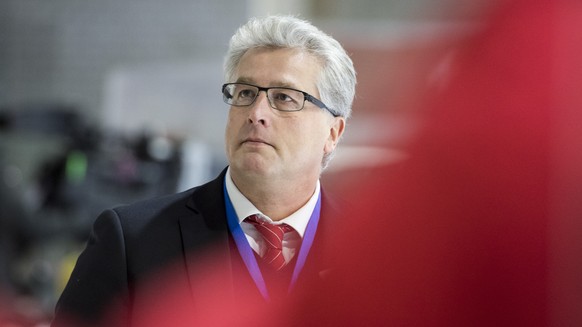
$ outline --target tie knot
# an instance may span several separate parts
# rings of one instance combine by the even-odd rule
[[[293,231],[292,227],[286,224],[273,224],[261,218],[257,215],[252,215],[245,220],[254,225],[257,230],[262,236],[265,242],[266,247],[266,251],[262,258],[265,263],[276,272],[280,270],[287,264],[282,254],[282,243],[284,235],[287,232]]]
[[[246,220],[255,226],[255,227],[261,234],[269,247],[277,249],[282,249],[282,244],[283,238],[285,233],[293,230],[293,228],[286,224],[273,224],[261,218],[257,215],[251,215]]]

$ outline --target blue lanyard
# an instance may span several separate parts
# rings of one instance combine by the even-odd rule
[[[258,288],[260,293],[266,300],[270,299],[264,279],[262,275],[254,254],[238,221],[236,213],[227,191],[225,182],[223,189],[224,193],[228,226],[240,254],[253,280]],[[313,243],[320,215],[321,201],[321,194],[320,194],[305,231],[303,239],[298,255],[296,264],[292,276],[289,291],[294,286],[305,263],[309,252]]]

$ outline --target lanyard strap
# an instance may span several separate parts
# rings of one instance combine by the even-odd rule
[[[240,225],[235,211],[226,188],[226,182],[223,188],[224,194],[227,220],[228,226],[242,259],[258,289],[261,294],[266,300],[270,299],[266,285],[255,256]],[[317,202],[306,228],[293,273],[289,290],[291,290],[298,278],[300,273],[304,266],[309,252],[313,243],[320,215],[321,203],[321,194],[319,194]]]

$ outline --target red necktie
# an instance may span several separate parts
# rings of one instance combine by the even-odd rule
[[[293,228],[286,224],[275,225],[264,220],[260,219],[258,215],[252,215],[246,219],[250,224],[251,222],[261,234],[265,241],[267,249],[262,259],[270,267],[275,271],[281,270],[286,264],[285,260],[282,253],[282,241],[285,233],[293,230]]]

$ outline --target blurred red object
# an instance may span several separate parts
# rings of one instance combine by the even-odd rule
[[[484,29],[461,44],[451,72],[451,79],[444,91],[430,97],[424,129],[409,148],[410,157],[400,168],[390,166],[377,169],[372,178],[353,188],[355,211],[348,213],[347,231],[337,236],[335,259],[339,268],[329,275],[326,282],[314,281],[309,289],[298,292],[282,304],[271,307],[266,316],[262,307],[245,308],[222,292],[220,272],[213,272],[210,265],[200,282],[209,296],[195,307],[186,305],[187,291],[164,289],[165,302],[159,293],[153,294],[152,311],[144,316],[144,325],[337,326],[582,326],[582,234],[582,92],[578,91],[582,78],[582,5],[573,1],[516,1],[507,4],[492,14]]]
[[[492,15],[482,31],[462,44],[451,72],[451,81],[444,92],[432,97],[427,106],[426,126],[410,149],[410,158],[399,170],[389,166],[379,170],[355,192],[357,208],[350,216],[350,227],[344,235],[338,235],[337,262],[343,268],[331,275],[327,283],[314,282],[310,290],[296,297],[283,311],[295,308],[288,316],[288,325],[437,326],[541,326],[582,325],[582,260],[582,123],[582,93],[578,89],[582,82],[582,5],[568,1],[542,2],[516,1],[507,4]]]

